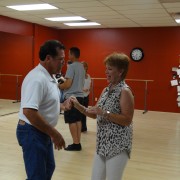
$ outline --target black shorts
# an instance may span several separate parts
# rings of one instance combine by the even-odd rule
[[[70,123],[68,124],[74,123],[78,121],[81,121],[83,116],[83,114],[75,108],[73,107],[72,106],[71,110],[65,111],[64,113],[64,117],[65,123]],[[83,105],[84,99],[83,97],[76,97],[79,103]]]

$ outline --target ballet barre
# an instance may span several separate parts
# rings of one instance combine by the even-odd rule
[[[144,109],[143,114],[147,112],[148,111],[147,108],[147,98],[148,86],[148,82],[152,82],[155,80],[149,80],[135,79],[125,79],[125,81],[131,81],[144,82],[145,83],[144,96]],[[92,80],[92,105],[94,105],[94,80],[106,80],[106,78],[91,78]]]
[[[144,109],[143,114],[147,112],[148,111],[147,108],[147,98],[148,86],[148,82],[152,82],[155,80],[148,80],[134,79],[125,79],[125,81],[132,81],[145,82],[144,96]]]
[[[18,100],[18,95],[19,81],[19,77],[23,76],[22,75],[10,74],[0,74],[0,76],[12,76],[16,77],[16,101],[15,101],[12,103],[20,102],[20,100]]]
[[[92,107],[94,104],[94,80],[106,80],[106,78],[91,78],[91,85],[92,99]]]

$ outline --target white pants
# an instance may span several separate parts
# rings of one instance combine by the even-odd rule
[[[125,167],[129,158],[127,152],[122,152],[121,154],[113,157],[109,159],[107,159],[104,157],[100,156],[97,154],[96,153],[94,159],[94,163],[93,167],[91,180],[105,180],[107,177],[107,180],[121,180],[123,173]]]

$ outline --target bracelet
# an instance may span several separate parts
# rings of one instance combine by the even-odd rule
[[[84,106],[82,111],[79,111],[83,114],[86,112],[87,108],[85,107]]]

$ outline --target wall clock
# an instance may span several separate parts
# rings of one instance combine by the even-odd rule
[[[144,53],[142,49],[140,48],[133,48],[130,53],[130,56],[132,60],[137,62],[143,59],[144,55]]]

